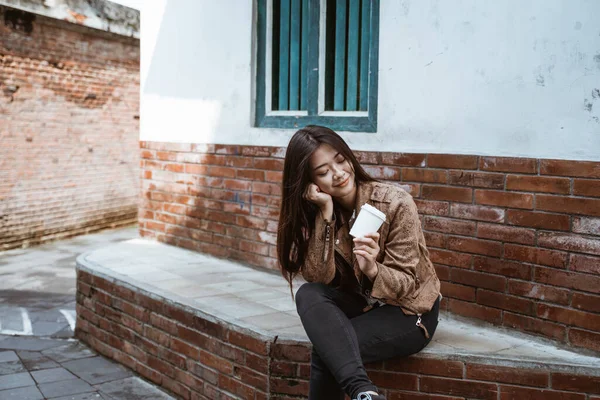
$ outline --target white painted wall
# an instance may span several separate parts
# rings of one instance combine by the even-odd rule
[[[492,1],[470,0],[381,0],[378,133],[342,133],[354,149],[600,160],[600,95],[593,96],[594,89],[600,90],[600,0],[514,0]],[[152,141],[265,145],[285,146],[294,130],[259,129],[252,127],[253,97],[253,5],[251,0],[156,0],[145,6],[142,21],[142,99],[141,140]]]

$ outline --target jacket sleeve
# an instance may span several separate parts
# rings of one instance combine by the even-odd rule
[[[334,279],[335,275],[334,249],[335,227],[335,221],[330,222],[323,219],[321,213],[317,213],[315,224],[315,230],[309,240],[308,251],[305,261],[301,269],[301,273],[304,279],[308,282],[319,282],[328,284]]]
[[[409,195],[398,208],[390,223],[390,228],[387,241],[385,242],[384,257],[381,263],[378,262],[378,274],[373,282],[371,295],[376,298],[398,300],[411,293],[416,289],[418,282],[416,269],[420,259],[419,238],[421,227],[416,205]]]

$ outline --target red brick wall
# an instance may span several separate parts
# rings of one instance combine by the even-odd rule
[[[279,341],[249,333],[207,317],[195,314],[171,302],[161,301],[155,296],[120,285],[118,281],[110,281],[80,270],[77,281],[77,321],[76,336],[102,354],[124,364],[144,377],[186,400],[214,399],[281,400],[306,399],[310,369],[310,344],[290,341]],[[532,369],[513,363],[502,366],[471,360],[448,359],[444,356],[423,357],[418,355],[403,359],[394,359],[367,365],[368,374],[390,400],[462,400],[466,399],[505,400],[600,400],[600,388],[600,378],[597,371],[582,367],[574,368],[546,365],[542,368]]]
[[[31,14],[0,6],[0,250],[39,243],[47,240],[135,222],[139,197],[139,41]]]
[[[443,308],[459,314],[541,335],[575,346],[600,351],[600,162],[568,161],[455,155],[358,152],[359,158],[373,176],[383,180],[399,182],[413,195],[418,206],[432,259],[442,282]],[[265,268],[276,269],[275,246],[282,165],[285,149],[270,147],[177,144],[141,142],[143,197],[140,210],[140,231],[143,236],[222,257],[227,257]]]

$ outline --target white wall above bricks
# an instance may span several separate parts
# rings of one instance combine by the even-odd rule
[[[590,160],[600,161],[600,33],[596,19],[600,12],[598,0],[506,0],[501,2],[416,0],[381,0],[378,133],[343,133],[354,149]],[[177,3],[159,0],[145,10],[142,22],[142,101],[141,140],[162,142],[285,145],[294,131],[252,128],[254,68],[253,35],[253,1],[217,2],[206,0],[181,0]]]

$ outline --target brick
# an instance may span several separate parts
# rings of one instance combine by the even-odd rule
[[[519,173],[537,173],[537,160],[529,158],[496,157],[482,156],[479,163],[479,169],[487,171],[495,171]]]
[[[600,333],[593,332],[571,328],[568,334],[569,343],[574,346],[586,348],[600,353]]]
[[[509,280],[508,285],[508,293],[519,296],[540,300],[547,302],[565,305],[569,305],[569,299],[570,291],[566,289],[532,283],[533,282],[526,282],[513,280]]]
[[[500,400],[521,400],[525,399],[530,400],[585,400],[586,396],[582,394],[569,393],[544,389],[536,389],[521,387],[500,385]]]
[[[480,222],[477,227],[477,237],[486,239],[490,239],[505,242],[509,242],[534,245],[535,239],[535,232],[533,229],[529,229],[512,227],[496,224],[488,224]]]
[[[272,394],[285,394],[299,396],[304,396],[308,393],[309,385],[307,381],[294,379],[275,377],[270,377],[270,389]]]
[[[463,252],[480,254],[489,256],[500,257],[502,254],[502,244],[498,242],[494,241],[471,238],[454,236],[448,237],[447,247],[451,250],[455,250]]]
[[[364,164],[381,164],[380,160],[381,158],[380,153],[378,152],[356,151],[354,153],[359,163]]]
[[[449,214],[450,206],[448,202],[431,201],[416,199],[414,199],[416,205],[420,214],[444,216]]]
[[[572,298],[572,302],[571,306],[576,309],[598,313],[600,313],[600,296],[595,296],[587,294],[581,293],[574,293]]]
[[[386,165],[405,166],[424,167],[426,164],[426,155],[424,154],[395,153],[392,152],[381,152],[381,162]]]
[[[268,391],[268,379],[267,375],[260,374],[250,369],[244,367],[238,366],[234,366],[233,376],[238,379],[242,382],[254,388],[264,391]]]
[[[537,308],[536,312],[538,317],[568,325],[596,331],[600,331],[600,315],[590,313],[557,306],[539,303],[541,304],[537,304]]]
[[[570,254],[569,270],[573,271],[593,274],[600,275],[600,257],[589,256],[577,254]]]
[[[473,303],[463,301],[454,299],[448,299],[448,310],[451,312],[462,316],[480,319],[495,324],[499,324],[502,320],[502,311],[498,309],[487,307]],[[457,393],[447,393],[450,394],[459,394]]]
[[[534,196],[530,194],[526,194],[510,192],[477,189],[475,192],[475,202],[478,204],[506,207],[528,209],[533,209],[533,200]]]
[[[447,265],[467,269],[471,267],[473,255],[452,251],[437,249],[429,248],[430,258],[432,262],[439,264]]]
[[[420,391],[428,393],[437,393],[447,395],[453,395],[462,396],[466,398],[474,398],[488,400],[497,400],[498,392],[496,384],[444,378],[422,376],[420,379]]]
[[[566,215],[522,210],[508,209],[505,218],[507,224],[542,229],[553,230],[570,231],[570,216]]]
[[[498,189],[504,189],[505,181],[505,175],[500,173],[479,172],[459,170],[451,170],[448,174],[448,184],[452,185]]]
[[[238,346],[251,351],[258,354],[263,355],[267,355],[267,343],[261,340],[245,334],[235,331],[231,331],[228,338],[229,342],[233,345]]]
[[[600,197],[600,180],[574,179],[573,194],[577,196]]]
[[[396,391],[388,393],[387,400],[464,400],[464,397],[447,396],[439,395],[434,395],[421,393],[401,391]]]
[[[524,299],[519,297],[507,295],[501,293],[478,289],[477,292],[477,304],[483,305],[511,311],[526,315],[535,315],[535,303],[531,300]]]
[[[484,288],[500,292],[504,292],[506,285],[506,279],[505,277],[467,270],[452,268],[451,271],[451,282],[460,283],[478,288]]]
[[[557,160],[556,160],[540,160],[540,173],[543,175],[568,176],[588,178],[600,178],[600,162],[588,161]]]
[[[514,244],[504,244],[504,256],[506,259],[515,260],[536,264],[545,265],[557,268],[567,268],[568,253],[554,250],[545,249]]]
[[[158,385],[162,385],[163,375],[159,372],[152,369],[145,365],[144,363],[138,362],[135,367],[135,371],[142,376],[152,382]]]
[[[600,199],[574,197],[560,196],[553,195],[537,194],[536,197],[536,210],[559,212],[571,214],[595,216],[600,216]]]
[[[506,189],[511,190],[531,192],[553,193],[562,194],[569,194],[571,189],[571,180],[567,178],[563,178],[540,176],[516,175],[507,175]]]
[[[282,171],[283,167],[284,161],[280,159],[264,158],[254,158],[254,161],[252,167],[256,169],[263,170]],[[249,165],[243,167],[249,167]]]
[[[192,360],[187,360],[187,370],[199,378],[206,382],[210,383],[214,385],[218,384],[218,377],[219,373],[200,364]]]
[[[214,153],[219,154],[236,155],[240,155],[240,146],[236,145],[231,145],[215,144],[212,145],[213,149]],[[192,152],[199,152],[203,150],[206,151],[205,147],[208,147],[205,145],[197,149],[196,144],[192,144]]]
[[[465,169],[477,169],[478,162],[479,156],[465,155],[443,154],[428,154],[427,159],[427,166],[431,168]]]
[[[458,218],[481,221],[494,222],[500,223],[504,222],[505,212],[503,209],[496,208],[477,205],[455,204],[451,204],[450,216]]]
[[[223,358],[217,356],[201,349],[199,359],[200,363],[208,367],[216,370],[224,374],[231,375],[233,372],[233,363]]]
[[[472,189],[468,188],[455,187],[445,186],[441,186],[423,185],[421,192],[421,197],[429,200],[448,201],[470,203],[472,202]]]
[[[237,380],[227,376],[220,375],[218,385],[219,389],[223,389],[230,393],[238,396],[244,399],[254,399],[255,391],[252,387],[248,386]]]
[[[263,157],[267,157],[271,156],[272,151],[276,150],[275,149],[270,147],[264,146],[242,146],[241,149],[241,154],[247,156]]]
[[[440,265],[433,263],[434,267],[436,271],[436,274],[440,280],[447,281],[451,280],[450,279],[450,267],[442,265]]]
[[[473,266],[476,271],[489,273],[526,280],[530,279],[532,275],[530,266],[519,262],[514,262],[496,258],[476,256],[474,258]]]
[[[410,390],[418,390],[418,376],[414,374],[409,374],[392,372],[382,371],[369,371],[369,377],[376,386],[383,389]]]
[[[405,182],[417,182],[440,183],[447,183],[448,179],[448,172],[444,170],[439,170],[420,168],[402,168],[402,180]]]
[[[541,387],[548,387],[549,383],[549,373],[537,370],[514,367],[507,367],[494,365],[476,364],[467,363],[466,368],[466,379],[471,379],[485,381],[504,383],[514,384],[526,386]]]
[[[290,344],[283,342],[278,342],[271,345],[271,357],[275,359],[281,360],[285,360],[301,362],[310,362],[310,355],[311,351],[309,346],[304,345],[300,345]]]
[[[378,166],[366,165],[362,168],[364,168],[366,172],[374,178],[378,179],[387,180],[392,180],[396,181],[401,179],[401,169],[396,167],[382,166]]]
[[[580,252],[595,255],[600,255],[600,238],[587,238],[580,235],[551,232],[538,232],[538,246],[576,252]]]
[[[450,233],[458,235],[474,236],[476,231],[476,223],[472,221],[467,221],[447,218],[435,217],[430,217],[428,216],[423,218],[424,224],[424,229],[439,232]]]
[[[552,373],[552,389],[559,390],[570,391],[589,394],[600,394],[600,376],[591,376],[562,373],[556,373]]]
[[[534,280],[537,282],[548,284],[560,287],[573,289],[593,293],[600,293],[600,277],[586,274],[559,271],[554,269],[541,267],[534,267]]]
[[[170,348],[174,351],[194,360],[200,360],[200,350],[195,347],[190,345],[175,337],[171,338],[171,346]]]
[[[444,297],[454,298],[471,302],[475,302],[476,296],[476,289],[473,287],[460,285],[448,282],[440,281],[441,287],[440,291]]]
[[[511,313],[505,310],[502,325],[505,326],[523,331],[542,335],[559,341],[564,341],[566,337],[566,328],[561,325],[536,318],[527,317],[522,315]]]
[[[427,247],[429,248],[433,247],[440,248],[445,248],[446,246],[446,242],[447,240],[446,235],[432,232],[424,231],[424,235]]]
[[[435,359],[423,358],[416,356],[409,357],[395,358],[385,361],[385,370],[397,372],[414,373],[422,375],[429,375],[456,378],[462,378],[463,374],[463,362],[443,359]]]
[[[600,218],[575,217],[573,217],[573,226],[572,231],[578,233],[586,234],[591,235],[600,236]]]
[[[270,195],[280,195],[281,191],[280,186],[279,184],[262,182],[253,182],[252,185],[252,190],[254,193],[258,193]]]
[[[298,376],[297,371],[297,364],[292,362],[287,362],[283,361],[273,360],[270,365],[270,373],[276,376],[289,377],[293,378]]]
[[[282,182],[283,178],[283,173],[279,171],[266,171],[265,176],[265,180],[268,182],[275,182],[277,183]]]
[[[269,362],[267,357],[258,356],[252,353],[246,353],[245,358],[245,365],[255,371],[266,374],[268,373],[268,366]],[[276,362],[273,359],[272,362]]]
[[[175,378],[175,371],[172,365],[167,363],[160,359],[149,354],[148,359],[148,367],[170,378]]]
[[[265,171],[260,170],[242,169],[238,169],[236,172],[236,178],[239,179],[246,179],[254,181],[264,181],[265,179]]]
[[[188,372],[181,370],[176,370],[176,380],[189,389],[202,392],[204,387],[204,381],[196,377],[192,374]]]

